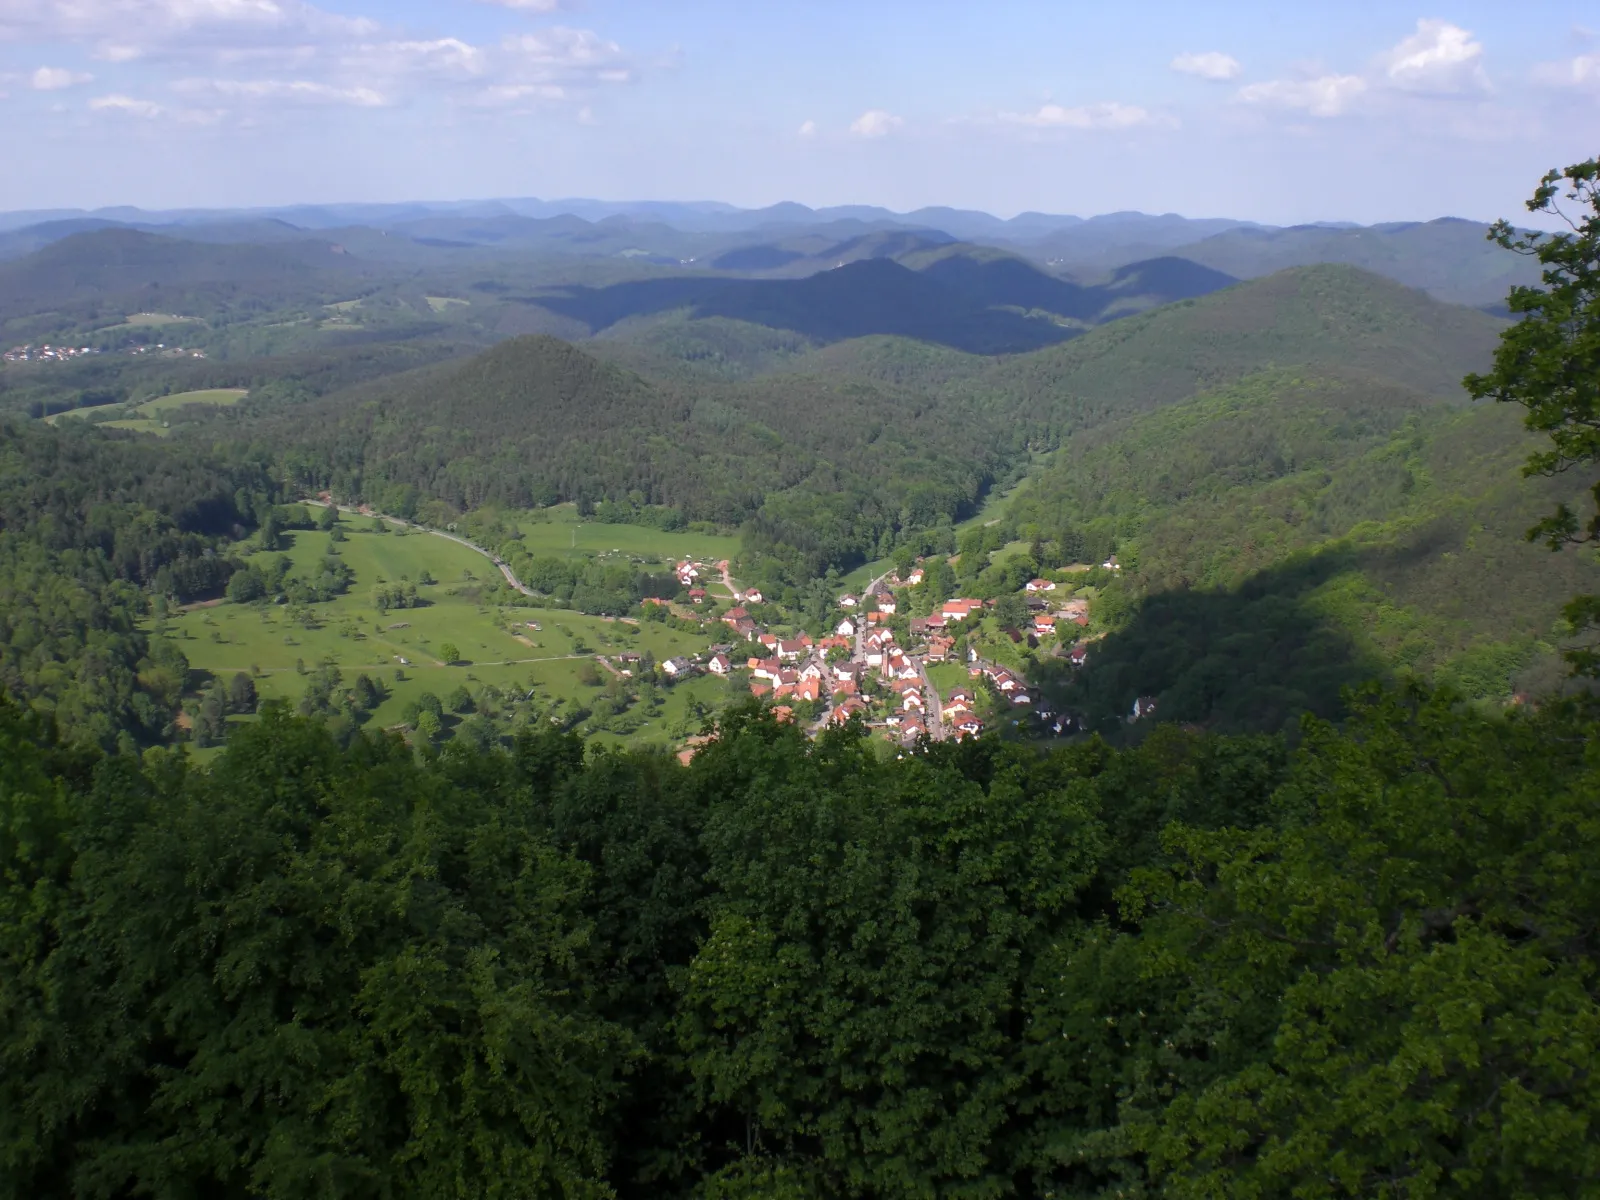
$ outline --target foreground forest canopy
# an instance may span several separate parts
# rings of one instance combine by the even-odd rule
[[[1596,716],[1574,705],[1485,719],[1444,695],[1369,693],[1343,730],[1312,721],[1292,755],[1280,739],[1161,732],[1133,751],[1092,741],[1045,756],[985,739],[886,762],[851,728],[812,742],[753,707],[733,714],[687,769],[655,753],[590,752],[568,735],[526,736],[508,752],[416,754],[396,736],[362,736],[342,750],[320,724],[272,710],[203,771],[173,753],[107,757],[61,746],[13,707],[0,708],[0,1196],[702,1195],[707,1196],[1583,1196],[1600,1170],[1596,929]]]

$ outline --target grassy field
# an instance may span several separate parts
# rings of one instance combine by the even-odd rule
[[[139,405],[136,411],[146,418],[158,418],[161,414],[173,411],[188,405],[201,405],[225,407],[237,404],[247,393],[247,389],[237,388],[219,388],[198,390],[172,394],[156,398]]]
[[[373,726],[386,727],[400,722],[406,705],[427,691],[442,698],[463,683],[470,691],[485,683],[534,695],[541,708],[558,699],[574,705],[600,693],[579,681],[580,668],[604,654],[650,651],[660,661],[673,655],[702,652],[710,641],[650,623],[637,625],[564,611],[489,606],[478,603],[473,585],[491,579],[495,569],[480,555],[446,539],[426,534],[381,534],[351,530],[337,548],[357,579],[347,595],[307,607],[308,621],[286,606],[216,603],[169,616],[163,628],[179,644],[203,686],[208,675],[226,679],[241,671],[255,673],[261,696],[297,700],[306,688],[305,673],[328,661],[339,667],[347,680],[364,671],[384,684],[391,694],[373,714]],[[682,719],[691,700],[711,706],[726,686],[716,678],[702,678],[662,693],[661,711],[625,740],[667,743],[667,728]],[[381,613],[369,602],[374,585],[421,579],[425,573],[439,582],[418,587],[426,605]],[[297,568],[318,562],[332,544],[328,534],[300,530],[285,553]],[[459,661],[444,663],[438,648],[448,641],[458,647]],[[601,731],[598,740],[623,741],[621,737]]]
[[[423,297],[434,313],[440,313],[454,308],[470,306],[470,301],[458,298],[434,296]]]
[[[926,669],[928,678],[943,700],[948,701],[949,693],[954,689],[964,687],[974,691],[975,681],[971,679],[966,666],[953,663],[937,663],[928,665]]]
[[[173,413],[189,405],[217,406],[224,407],[236,404],[247,394],[247,389],[220,388],[199,390],[170,394],[152,399],[130,410],[138,416],[104,422],[105,427],[164,435],[168,432],[163,424],[164,415]],[[92,406],[70,410],[44,418],[47,423],[54,424],[63,419],[81,419],[96,411]]]
[[[119,328],[134,327],[142,327],[157,328],[174,325],[203,323],[200,318],[177,315],[145,312],[141,313],[129,314]]]
[[[548,521],[522,520],[517,522],[529,554],[536,556],[592,557],[609,553],[618,553],[655,562],[677,561],[687,558],[713,562],[728,558],[739,552],[739,537],[678,531],[667,532],[642,526],[594,522],[579,519],[574,505],[564,504],[543,511],[551,517]]]

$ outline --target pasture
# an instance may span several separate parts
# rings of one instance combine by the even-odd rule
[[[123,324],[111,328],[159,328],[176,325],[205,323],[199,318],[179,315],[148,312],[127,314]]]
[[[523,545],[532,556],[593,557],[616,553],[654,563],[676,562],[686,558],[714,562],[733,557],[741,549],[738,536],[660,530],[638,525],[604,523],[579,519],[574,505],[562,504],[542,511],[549,520],[537,520],[526,517],[512,521],[523,534]]]
[[[674,655],[701,653],[711,640],[648,623],[638,625],[565,611],[482,604],[478,585],[498,577],[491,562],[458,543],[425,533],[373,533],[358,520],[345,522],[346,540],[334,546],[326,532],[296,531],[283,553],[298,572],[319,562],[332,546],[353,571],[356,580],[346,595],[300,608],[279,604],[214,602],[169,615],[159,627],[183,649],[201,687],[213,676],[225,680],[241,671],[254,674],[260,696],[295,701],[305,692],[308,674],[327,662],[339,667],[347,682],[363,671],[384,685],[389,695],[372,714],[371,728],[398,724],[406,707],[426,691],[442,698],[461,685],[474,692],[485,683],[532,699],[541,711],[567,712],[592,705],[614,673],[601,667],[602,688],[582,682],[599,655],[651,652],[659,662]],[[659,704],[644,725],[625,738],[602,731],[593,735],[601,741],[669,742],[668,728],[683,721],[691,702],[714,705],[726,687],[719,679],[703,678],[660,692]],[[376,585],[417,582],[420,607],[380,612],[371,600]],[[439,648],[448,642],[457,648],[458,659],[446,663]]]
[[[248,390],[240,388],[214,388],[175,393],[155,398],[138,405],[135,411],[143,417],[157,419],[164,413],[169,413],[189,405],[224,407],[235,405],[248,394]]]

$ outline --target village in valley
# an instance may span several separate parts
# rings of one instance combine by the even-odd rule
[[[681,560],[673,569],[687,596],[687,608],[704,621],[721,623],[727,633],[699,662],[682,657],[660,664],[661,673],[679,679],[703,671],[747,687],[750,695],[770,703],[780,721],[804,722],[812,733],[857,719],[889,742],[909,749],[922,740],[961,740],[1002,722],[1048,736],[1073,732],[1072,717],[1054,712],[1020,669],[992,660],[972,635],[998,602],[964,597],[916,604],[927,577],[920,562],[902,576],[892,569],[871,580],[865,589],[838,593],[832,627],[819,638],[801,630],[773,632],[760,620],[787,617],[756,589],[741,590],[728,573],[728,564]],[[1088,655],[1089,598],[1070,595],[1072,585],[1041,577],[1025,583],[1025,629],[1006,628],[1010,640],[1060,657],[1075,668],[1083,665]],[[646,605],[670,606],[666,600],[647,600]],[[927,609],[926,615],[909,616],[913,607]],[[681,755],[690,759],[698,738]]]

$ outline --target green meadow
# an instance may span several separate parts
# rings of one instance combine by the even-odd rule
[[[248,394],[247,389],[231,388],[217,388],[187,391],[157,397],[124,411],[134,415],[101,423],[107,428],[130,430],[165,436],[168,431],[163,423],[165,417],[191,405],[222,407],[235,405]],[[97,411],[93,406],[65,411],[44,418],[47,423],[54,424],[63,419],[82,419]]]
[[[370,533],[359,520],[345,522],[346,540],[335,545],[327,533],[300,530],[286,536],[286,554],[298,573],[320,561],[331,546],[350,567],[356,578],[346,595],[311,605],[208,603],[151,623],[182,648],[201,688],[214,676],[225,680],[242,671],[254,674],[261,697],[296,700],[305,692],[308,674],[327,662],[337,666],[348,680],[364,671],[387,688],[389,696],[371,715],[374,727],[398,725],[406,706],[426,691],[443,698],[461,684],[471,692],[486,684],[532,696],[542,709],[559,699],[576,708],[601,693],[594,685],[580,682],[601,655],[651,652],[659,662],[674,655],[701,653],[712,640],[649,623],[634,624],[561,610],[482,604],[480,586],[498,578],[492,563],[466,547],[427,533]],[[721,701],[726,685],[713,677],[663,690],[660,711],[626,739],[603,732],[594,735],[604,741],[669,741],[668,728],[682,721],[692,701],[711,707]],[[377,584],[417,582],[421,606],[380,612],[370,601]],[[445,662],[440,647],[449,642],[457,649],[457,661]],[[601,685],[615,675],[602,667]]]
[[[225,407],[237,404],[247,393],[247,389],[237,388],[217,388],[174,393],[149,400],[138,406],[136,411],[144,417],[155,418],[161,414],[173,411],[189,405],[204,405]]]
[[[542,511],[548,520],[521,519],[514,522],[524,535],[523,543],[528,553],[533,556],[592,557],[615,553],[654,562],[675,562],[686,558],[714,562],[734,556],[740,549],[740,540],[737,536],[677,531],[665,531],[637,525],[604,523],[579,519],[574,505],[564,503]]]

